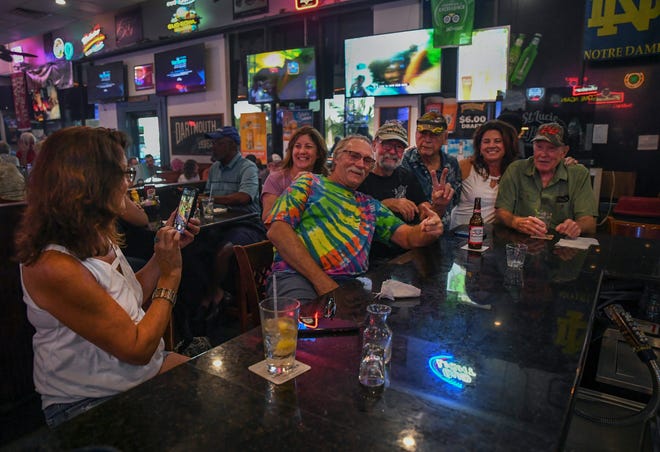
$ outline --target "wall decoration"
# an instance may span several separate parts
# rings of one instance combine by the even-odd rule
[[[154,89],[153,72],[153,63],[138,65],[134,66],[134,87],[136,91]]]
[[[193,32],[198,30],[201,18],[197,13],[195,9],[195,0],[168,0],[166,6],[175,8],[170,19],[170,23],[167,24],[167,29],[177,34]]]
[[[115,27],[116,43],[117,47],[122,47],[137,43],[143,40],[143,32],[141,8],[138,7],[129,11],[119,14],[115,16]]]
[[[233,0],[233,13],[234,19],[268,12],[268,0]]]
[[[406,130],[410,137],[409,119],[410,121],[410,106],[404,106],[398,107],[378,107],[378,126],[381,126],[387,121],[397,120]]]
[[[211,155],[212,141],[204,135],[220,128],[224,125],[223,118],[224,114],[210,114],[206,115],[182,116],[170,117],[171,155]]]

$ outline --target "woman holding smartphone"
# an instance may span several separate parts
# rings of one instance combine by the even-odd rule
[[[185,356],[165,352],[162,336],[171,316],[181,275],[182,262],[180,248],[190,243],[199,231],[198,220],[192,220],[183,235],[172,227],[173,216],[156,234],[153,257],[136,275],[119,248],[121,238],[114,223],[126,208],[126,193],[135,174],[128,168],[124,150],[127,140],[123,133],[102,128],[72,127],[55,132],[47,139],[37,157],[28,186],[27,204],[16,239],[17,256],[21,263],[21,277],[28,318],[36,330],[33,338],[35,387],[42,397],[42,407],[49,425],[54,426],[144,381],[185,361]]]

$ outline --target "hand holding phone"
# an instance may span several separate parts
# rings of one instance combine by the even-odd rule
[[[193,216],[197,203],[198,189],[186,187],[183,190],[179,205],[177,209],[174,221],[174,227],[179,233],[183,233],[186,229],[189,219]]]

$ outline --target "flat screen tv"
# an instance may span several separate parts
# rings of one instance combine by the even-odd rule
[[[87,71],[87,97],[90,104],[122,101],[126,100],[126,71],[123,62],[119,61],[97,66],[88,66]]]
[[[458,101],[495,101],[498,95],[498,91],[502,93],[506,92],[507,86],[507,74],[509,39],[509,26],[474,30],[471,45],[463,45],[458,48],[457,97]]]
[[[433,29],[422,29],[355,38],[345,40],[345,77],[347,97],[382,96],[439,93],[441,89],[441,48],[433,48]]]
[[[192,93],[206,90],[205,55],[205,47],[203,43],[158,53],[154,54],[154,70],[156,89],[156,94],[165,96]]]
[[[261,103],[306,100],[312,101],[317,99],[316,60],[314,48],[297,48],[247,55],[248,99],[250,103]]]

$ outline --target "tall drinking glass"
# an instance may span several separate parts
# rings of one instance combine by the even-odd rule
[[[300,304],[296,299],[284,297],[265,298],[259,305],[265,356],[268,372],[272,375],[279,375],[290,371],[294,366],[297,341],[298,324]]]

